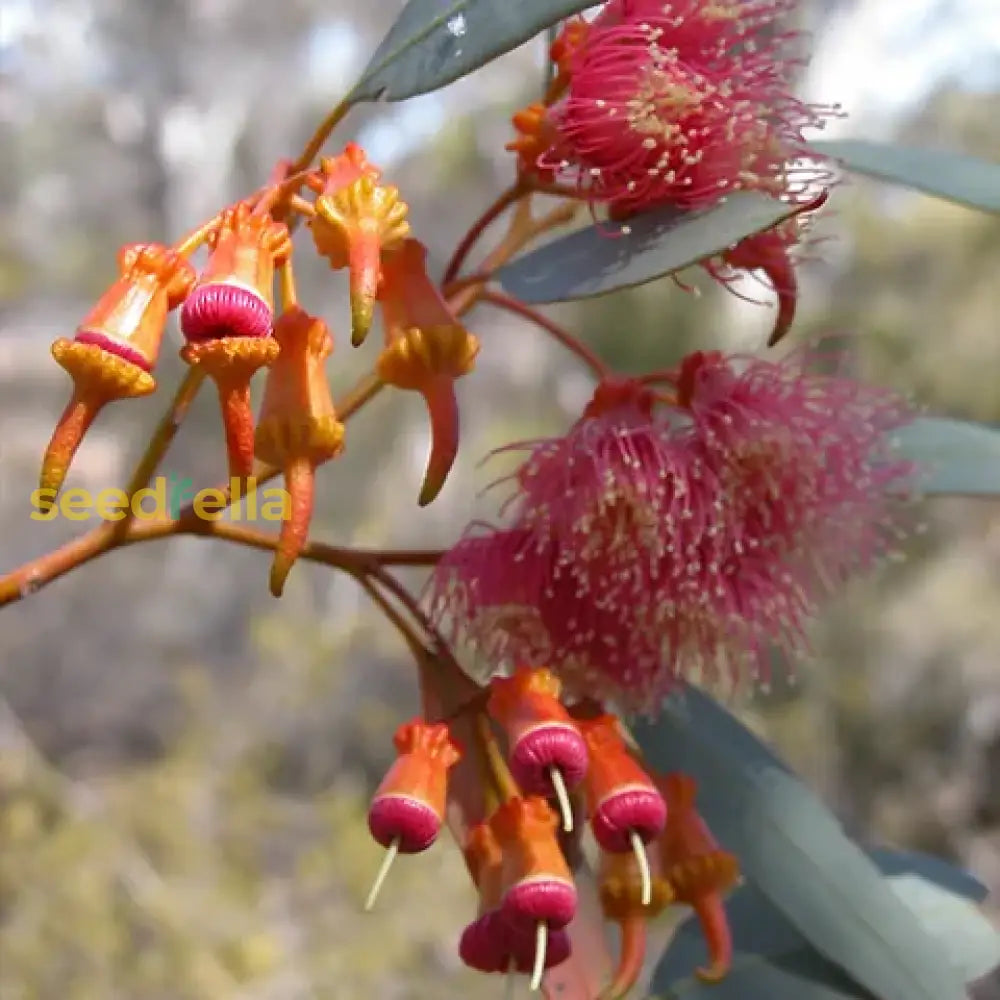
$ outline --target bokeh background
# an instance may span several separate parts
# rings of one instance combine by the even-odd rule
[[[0,629],[0,995],[6,1000],[399,1000],[500,997],[503,986],[463,972],[454,945],[475,904],[463,867],[447,837],[426,855],[399,863],[374,915],[360,907],[381,853],[365,831],[366,800],[392,757],[391,731],[418,708],[412,667],[398,640],[351,581],[319,567],[297,566],[281,603],[267,595],[267,558],[204,540],[182,539],[117,552],[3,611]],[[350,83],[402,2],[162,0],[0,0],[0,572],[80,532],[82,525],[31,522],[28,499],[47,438],[68,394],[68,380],[48,355],[50,341],[69,332],[110,279],[120,243],[172,239],[260,182],[278,157],[292,154]],[[859,836],[952,857],[1000,891],[1000,503],[956,499],[925,504],[905,560],[854,586],[815,624],[815,654],[794,687],[757,700],[746,711]],[[807,270],[796,337],[835,337],[860,375],[908,390],[939,413],[1000,422],[1000,219],[858,179],[836,191]],[[522,323],[482,308],[469,321],[484,343],[477,373],[461,384],[464,426],[461,459],[440,499],[426,511],[414,505],[428,439],[419,400],[386,393],[351,424],[346,455],[320,473],[316,534],[346,545],[444,545],[489,504],[475,496],[491,476],[475,464],[492,446],[564,428],[588,394],[578,363]],[[816,32],[816,57],[802,84],[811,99],[842,102],[850,115],[832,134],[913,142],[1000,159],[1000,12],[991,0],[848,0],[804,5],[804,22]],[[538,93],[543,47],[535,42],[441,92],[402,104],[357,109],[337,138],[356,137],[408,196],[414,227],[439,268],[469,221],[510,178],[507,116]],[[695,277],[705,293],[695,298],[668,282],[554,312],[624,370],[663,366],[694,346],[758,347],[773,312],[745,304]],[[69,484],[95,490],[123,482],[165,401],[162,395],[109,409],[81,447]],[[223,448],[213,395],[202,394],[163,468],[212,485],[223,473]],[[299,270],[306,304],[345,329],[344,281],[304,253]],[[329,371],[340,392],[372,361],[372,350],[351,351],[343,338]],[[168,347],[160,367],[161,385],[174,385],[183,367]]]

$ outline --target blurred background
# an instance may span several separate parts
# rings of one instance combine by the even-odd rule
[[[458,853],[446,837],[426,855],[398,863],[374,915],[360,909],[381,854],[365,830],[367,799],[392,757],[391,732],[418,708],[413,670],[398,639],[348,578],[301,563],[279,604],[267,594],[267,557],[194,538],[116,552],[3,611],[0,629],[0,995],[6,1000],[399,1000],[501,997],[503,984],[464,973],[455,945],[476,904]],[[205,0],[0,0],[0,525],[0,571],[6,571],[75,535],[84,526],[28,519],[40,456],[70,388],[48,345],[71,330],[114,275],[114,252],[124,242],[173,239],[262,181],[277,158],[292,154],[352,82],[402,2]],[[1000,504],[956,499],[925,504],[905,560],[854,586],[815,624],[815,655],[795,686],[748,706],[749,716],[859,836],[954,858],[1000,892]],[[861,375],[908,391],[939,413],[1000,422],[1000,219],[858,179],[837,190],[817,235],[828,237],[805,270],[797,337],[837,337]],[[492,476],[475,465],[492,446],[563,429],[586,399],[589,384],[576,362],[522,323],[482,308],[469,321],[484,345],[476,374],[460,383],[464,422],[461,459],[440,499],[424,511],[415,502],[428,439],[420,400],[386,393],[351,424],[346,455],[320,472],[315,534],[340,544],[446,546],[472,516],[492,513],[477,493]],[[851,115],[830,133],[950,148],[1000,161],[1000,11],[991,0],[818,0],[803,7],[817,50],[802,88],[813,101],[840,101]],[[467,225],[513,175],[504,151],[510,112],[539,94],[543,46],[537,41],[433,96],[354,111],[335,143],[355,137],[408,197],[413,225],[438,271]],[[759,347],[773,310],[744,304],[696,276],[705,294],[695,298],[667,282],[553,312],[623,370],[663,367],[694,346]],[[106,411],[81,448],[68,484],[95,490],[124,482],[183,367],[167,346],[158,373],[164,393]],[[215,399],[203,392],[162,469],[210,486],[223,475],[224,455]],[[348,321],[343,282],[306,252],[298,265],[304,302],[342,332]],[[371,362],[374,348],[352,352],[342,336],[329,371],[339,393]],[[743,290],[768,299],[752,280]]]

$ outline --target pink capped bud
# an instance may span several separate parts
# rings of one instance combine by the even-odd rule
[[[394,742],[399,755],[377,790],[369,810],[368,821],[371,834],[388,852],[366,902],[366,910],[371,908],[397,853],[413,854],[424,851],[434,843],[441,829],[446,803],[448,770],[461,758],[461,751],[451,739],[447,726],[443,723],[429,724],[417,719],[400,726],[395,735]]]
[[[219,282],[197,286],[185,302],[180,314],[182,332],[189,342],[200,342],[229,337],[242,337],[259,338],[268,336],[272,330],[273,311],[267,302],[259,295],[250,289],[231,283]]]
[[[665,801],[652,782],[628,751],[619,733],[617,721],[612,715],[603,715],[598,718],[578,721],[580,731],[587,744],[590,757],[590,767],[585,785],[592,828],[595,838],[604,850],[614,853],[622,853],[635,849],[635,838],[647,845],[663,831],[668,816]]]
[[[368,815],[369,827],[374,839],[387,848],[396,840],[400,853],[418,853],[426,849],[434,842],[441,828],[445,807],[448,770],[460,759],[460,751],[449,735],[447,726],[415,720],[400,726],[393,741],[400,755],[383,780],[374,797]]]
[[[514,798],[498,807],[490,820],[503,854],[503,895],[500,909],[504,919],[510,926],[531,932],[542,922],[552,928],[564,927],[574,918],[577,902],[576,888],[556,836],[556,816],[543,798]]]
[[[511,678],[493,678],[488,711],[506,730],[510,747],[509,760],[512,773],[519,786],[528,794],[550,796],[555,794],[553,770],[557,770],[568,788],[573,789],[582,781],[587,769],[587,749],[578,729],[559,700],[562,685],[548,669],[519,668]]]

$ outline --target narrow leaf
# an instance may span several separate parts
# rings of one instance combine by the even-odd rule
[[[918,463],[921,469],[917,487],[921,492],[932,495],[1000,496],[1000,428],[947,418],[927,417],[918,419],[893,434],[893,442],[900,456]]]
[[[845,973],[819,954],[753,885],[744,885],[727,900],[727,911],[734,936],[734,960],[731,974],[724,983],[731,997],[743,1000],[769,1000],[786,996],[808,1000],[831,997],[870,1000],[871,994],[850,980]],[[939,859],[880,847],[870,853],[888,884],[929,933],[942,943],[957,971],[968,982],[986,973],[1000,957],[1000,934],[968,899],[952,891],[952,885],[981,888],[969,874]],[[690,918],[684,921],[659,963],[652,986],[658,997],[694,1000],[725,1000],[727,994],[692,977],[691,970],[705,963],[707,955],[698,923]],[[914,867],[931,873],[928,877],[912,874]]]
[[[633,731],[651,767],[660,771],[679,770],[691,774],[699,784],[698,807],[721,842],[738,856],[745,875],[817,950],[881,1000],[966,1000],[964,982],[950,966],[940,945],[930,937],[884,882],[873,863],[848,839],[834,816],[733,716],[711,698],[689,686],[667,704],[658,722],[637,724]]]
[[[737,193],[710,209],[693,213],[667,207],[633,218],[625,226],[603,222],[559,238],[511,262],[495,275],[507,293],[534,304],[586,298],[640,285],[681,270],[729,248],[746,237],[770,228],[801,209],[756,193]]]
[[[911,188],[976,209],[1000,213],[1000,165],[954,153],[881,144],[858,140],[830,140],[812,142],[810,146],[820,153],[840,161],[848,170]]]
[[[349,97],[351,103],[380,99],[399,101],[443,87],[526,41],[557,21],[591,6],[593,0],[426,0],[409,0],[381,43]]]

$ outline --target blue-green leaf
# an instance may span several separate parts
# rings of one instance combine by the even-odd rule
[[[829,140],[809,143],[816,151],[839,161],[849,170],[914,189],[973,208],[1000,213],[1000,165],[954,153],[881,144],[857,140]]]
[[[785,996],[792,1000],[871,1000],[871,994],[852,981],[842,970],[819,954],[753,885],[744,885],[727,900],[727,910],[734,941],[734,958],[731,973],[719,986],[701,984],[692,971],[708,961],[703,938],[695,920],[689,918],[681,926],[657,966],[652,985],[655,994],[664,1000],[776,1000]],[[938,859],[882,848],[870,852],[892,889],[931,935],[942,943],[957,971],[967,983],[987,973],[1000,959],[1000,934],[969,899],[950,890],[952,885],[981,888],[967,873]],[[912,873],[914,868],[931,872],[930,878]]]
[[[687,686],[668,702],[656,723],[638,722],[633,731],[651,767],[658,771],[681,770],[693,776],[699,784],[698,807],[722,844],[737,854],[746,877],[818,952],[881,1000],[966,1000],[963,978],[950,967],[945,952],[889,888],[875,866],[847,836],[834,816],[733,716],[711,698]]]
[[[443,87],[526,41],[557,21],[591,6],[592,2],[577,0],[409,0],[376,51],[349,97],[351,103],[382,98],[389,101],[398,101]]]
[[[899,455],[920,465],[920,476],[916,484],[918,491],[933,495],[989,496],[1000,495],[1000,428],[947,418],[928,417],[919,419],[893,433],[893,442]]]
[[[527,302],[537,304],[592,297],[624,288],[640,285],[681,270],[724,251],[745,237],[770,228],[801,209],[756,193],[735,193],[713,208],[693,213],[668,207],[629,219],[624,233],[620,224],[600,223],[556,239],[502,267],[495,276],[506,292]]]

